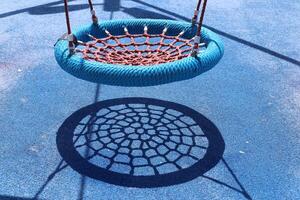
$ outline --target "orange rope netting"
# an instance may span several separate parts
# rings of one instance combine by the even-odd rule
[[[108,37],[98,39],[91,35],[90,34],[91,41],[85,43],[78,40],[78,45],[75,51],[82,54],[84,59],[113,64],[138,65],[151,65],[165,63],[175,61],[189,56],[193,46],[193,42],[194,38],[190,39],[186,39],[181,37],[185,32],[182,32],[175,36],[170,36],[166,35],[167,29],[165,28],[161,34],[149,34],[146,26],[143,34],[130,34],[126,28],[123,29],[126,34],[114,36],[109,31],[105,31]],[[203,42],[201,46],[205,45]]]

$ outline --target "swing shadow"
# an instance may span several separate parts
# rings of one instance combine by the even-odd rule
[[[58,6],[59,4],[63,4],[63,1],[59,0],[61,1],[57,1],[50,3],[44,4],[36,6],[23,9],[21,9],[0,14],[0,19],[3,18],[22,13],[26,13],[26,12],[32,15],[45,15],[50,14],[63,13],[64,11],[64,5]],[[81,10],[89,8],[89,4],[78,4],[72,5],[72,4],[68,6],[70,12],[75,11]],[[100,4],[96,3],[92,5],[102,5],[104,4]],[[69,0],[69,2],[73,2],[77,0]]]
[[[64,11],[64,6],[39,6],[28,10],[28,13],[32,15],[46,15],[50,14],[63,13]],[[86,9],[90,8],[89,7],[89,4],[78,4],[74,5],[68,5],[69,11],[70,12]],[[101,4],[93,4],[96,5],[103,5]]]
[[[62,125],[59,129],[57,136],[57,144],[59,152],[65,161],[75,170],[81,174],[95,179],[104,181],[113,184],[131,187],[143,188],[168,186],[186,182],[198,177],[208,171],[216,165],[222,157],[225,148],[225,144],[219,131],[211,122],[202,115],[191,109],[183,105],[155,99],[143,98],[124,98],[103,101],[91,105],[81,109],[71,115]],[[109,110],[105,115],[101,114]],[[131,106],[141,107],[139,109]],[[81,133],[78,133],[79,128]]]
[[[252,199],[230,167],[223,157],[223,153],[225,149],[225,145],[220,132],[212,122],[199,113],[185,106],[170,102],[155,99],[141,98],[124,98],[108,100],[92,104],[73,113],[60,127],[57,136],[57,144],[59,152],[67,164],[81,175],[113,184],[130,187],[147,188],[169,186],[186,182],[198,177],[204,178],[219,184],[243,195],[245,199]],[[169,169],[158,170],[152,174],[142,174],[146,172],[148,173],[152,166],[139,171],[136,175],[134,162],[128,162],[125,155],[138,149],[141,151],[139,158],[147,160],[146,156],[154,157],[156,156],[147,154],[148,149],[136,146],[130,151],[126,151],[124,145],[115,143],[118,148],[114,149],[112,143],[104,143],[115,139],[108,134],[115,135],[117,139],[123,138],[128,139],[128,137],[116,132],[114,133],[105,134],[105,129],[101,130],[101,126],[110,125],[100,121],[104,119],[107,121],[119,119],[121,115],[131,116],[134,112],[135,107],[127,107],[137,105],[148,108],[152,106],[160,107],[163,111],[159,114],[154,110],[158,116],[159,120],[163,120],[163,116],[169,113],[169,110],[181,112],[186,117],[191,117],[201,129],[208,140],[209,145],[203,158],[197,161],[192,167],[182,168],[169,172]],[[228,184],[214,178],[205,175],[205,173],[217,165],[219,161],[224,163],[227,170],[231,175],[239,186],[239,189]],[[185,139],[173,141],[168,138],[161,144],[170,149],[172,148],[168,143],[172,142],[177,143],[177,150],[182,145],[187,145]],[[164,155],[168,162],[166,166],[172,168],[171,164],[174,164],[174,159],[170,157],[167,158],[168,154],[164,153],[162,149],[156,148],[157,155]],[[118,128],[125,132],[129,125],[124,125]],[[148,110],[145,114],[150,116],[153,115],[153,110]],[[83,126],[80,134],[76,133],[78,126]],[[132,110],[120,114],[117,107],[120,107],[121,112],[127,109]],[[104,109],[109,110],[101,118],[100,116]],[[143,138],[140,137],[133,139],[142,143]],[[146,127],[150,122],[146,123],[139,121],[143,125],[140,127]],[[154,136],[151,140],[158,142],[160,139]],[[148,159],[148,165],[153,164],[152,160]],[[118,156],[116,152],[124,156],[116,159]],[[192,125],[187,125],[187,129],[191,129]],[[110,127],[108,132],[117,127]],[[197,144],[194,138],[192,144]],[[165,127],[171,127],[169,123]],[[111,156],[114,152],[117,156]],[[121,165],[127,164],[127,168]],[[114,120],[113,124],[119,123]],[[107,135],[102,138],[101,134]],[[143,112],[139,110],[136,114]],[[132,159],[136,154],[130,156]],[[85,141],[81,141],[84,136]],[[130,142],[132,147],[134,142]],[[106,118],[104,116],[112,116]],[[172,132],[172,128],[168,131]],[[201,154],[201,151],[196,154]],[[110,161],[110,164],[105,163]],[[104,144],[99,146],[100,143]],[[119,150],[123,148],[121,152]],[[165,172],[168,172],[166,176]]]
[[[36,200],[32,198],[19,197],[15,196],[4,195],[0,195],[0,200]],[[41,198],[40,200],[42,200]]]
[[[27,8],[17,10],[4,13],[0,14],[0,19],[3,18],[15,15],[22,13],[28,12],[29,13],[35,10],[42,10],[40,9],[44,10],[45,8],[49,8],[49,7],[57,5],[63,3],[63,1],[61,0],[59,0],[57,1],[45,4],[40,5]],[[69,2],[76,1],[74,0],[69,0]]]

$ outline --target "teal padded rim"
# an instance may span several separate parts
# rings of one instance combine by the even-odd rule
[[[192,78],[206,72],[217,64],[223,55],[224,51],[224,47],[222,42],[218,36],[207,28],[202,28],[201,35],[201,40],[207,44],[205,51],[199,53],[197,57],[188,57],[172,62],[148,66],[135,66],[110,64],[93,61],[84,60],[80,55],[69,55],[68,42],[64,40],[59,40],[55,46],[55,58],[62,69],[78,78],[92,82],[109,85],[122,86],[133,86],[137,87],[158,85]],[[168,20],[138,19],[131,19],[127,20],[118,20],[102,21],[98,24],[93,24],[80,27],[73,32],[77,39],[86,42],[90,40],[87,33],[99,38],[106,37],[105,29],[114,35],[123,35],[125,26],[131,34],[142,33],[146,25],[150,34],[156,34],[161,33],[166,26],[168,28],[167,35],[177,35],[184,30],[185,34],[181,37],[188,38],[195,37],[196,27],[192,27],[190,23]]]

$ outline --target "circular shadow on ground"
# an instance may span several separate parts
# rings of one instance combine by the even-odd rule
[[[225,147],[224,141],[217,127],[209,120],[201,114],[190,108],[176,103],[154,99],[146,98],[122,98],[102,101],[83,108],[77,111],[67,118],[59,129],[57,137],[57,143],[58,149],[62,157],[73,169],[86,176],[113,184],[132,187],[154,187],[167,186],[182,183],[193,179],[203,174],[208,171],[216,165],[222,157]]]

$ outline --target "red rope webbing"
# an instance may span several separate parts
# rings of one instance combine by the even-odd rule
[[[146,28],[143,34],[130,34],[125,27],[125,35],[118,35],[114,36],[107,31],[108,37],[98,39],[90,35],[92,40],[86,43],[78,41],[79,45],[76,51],[82,54],[84,59],[113,64],[138,65],[144,65],[144,66],[163,63],[172,62],[189,56],[189,52],[192,50],[193,44],[193,39],[185,39],[181,37],[183,33],[181,33],[176,36],[170,36],[166,35],[164,30],[162,34],[149,34]],[[136,42],[137,38],[143,40],[143,42]],[[155,41],[149,41],[153,39],[151,38],[155,38]],[[122,40],[126,38],[126,41]]]

